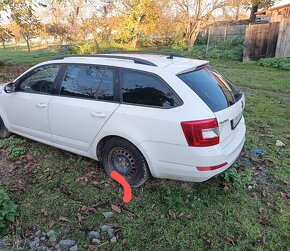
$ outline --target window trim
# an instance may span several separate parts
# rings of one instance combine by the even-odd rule
[[[74,98],[86,100],[91,101],[105,102],[136,106],[152,108],[163,109],[173,109],[182,106],[184,102],[171,86],[160,76],[158,74],[142,70],[130,68],[106,65],[85,63],[76,63],[60,62],[55,63],[51,63],[42,65],[38,67],[34,68],[18,79],[14,82],[16,87],[23,81],[33,74],[33,72],[37,69],[45,66],[58,65],[60,66],[60,68],[54,82],[54,90],[52,94],[42,93],[38,92],[34,92],[16,91],[17,92],[33,94],[54,96],[68,98]],[[105,68],[104,75],[109,67],[116,70],[116,80],[114,84],[114,100],[110,101],[111,100],[104,100],[83,98],[79,97],[63,96],[60,95],[60,89],[66,72],[69,65],[81,65],[96,66],[100,66]],[[122,74],[123,70],[129,70],[135,72],[139,72],[145,74],[151,75],[160,79],[164,86],[171,90],[177,101],[176,105],[172,107],[164,107],[156,106],[141,104],[127,103],[123,101],[122,88]],[[99,87],[100,88],[102,81]]]
[[[60,63],[50,63],[48,64],[41,65],[39,66],[34,68],[22,76],[14,82],[16,89],[15,87],[15,92],[24,93],[34,94],[43,95],[47,95],[54,96],[58,94],[56,94],[57,86],[58,82],[57,81],[59,76],[61,72],[62,64]],[[40,92],[28,91],[18,90],[19,86],[27,79],[35,73],[35,70],[40,69],[38,68],[49,66],[53,66],[51,65],[56,65],[60,66],[60,67],[54,81],[53,86],[54,87],[52,93],[44,93]]]
[[[184,103],[182,99],[180,97],[175,91],[162,77],[157,74],[151,72],[139,70],[135,69],[127,68],[120,67],[120,87],[119,89],[121,104],[138,106],[151,108],[166,109],[173,109],[182,106]],[[122,89],[123,83],[122,79],[124,72],[124,70],[128,70],[133,72],[137,72],[145,74],[150,75],[157,78],[163,83],[164,87],[167,87],[171,92],[172,90],[173,95],[176,99],[177,103],[175,106],[169,107],[165,107],[149,105],[132,103],[124,102],[123,99]]]

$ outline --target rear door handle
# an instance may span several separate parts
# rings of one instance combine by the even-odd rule
[[[41,108],[46,108],[47,106],[47,104],[43,103],[36,103],[36,107]]]
[[[106,114],[101,112],[92,112],[91,115],[92,117],[105,118],[106,116]]]

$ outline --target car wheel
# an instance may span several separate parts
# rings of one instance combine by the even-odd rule
[[[10,136],[11,133],[9,132],[5,126],[3,121],[1,117],[0,118],[0,138],[2,138],[2,139],[7,137]]]
[[[113,138],[106,142],[103,148],[102,156],[103,162],[104,167],[108,175],[110,175],[112,171],[116,171],[122,175],[131,186],[136,187],[143,185],[148,179],[150,175],[148,165],[144,157],[140,151],[131,143],[126,140],[118,138]]]

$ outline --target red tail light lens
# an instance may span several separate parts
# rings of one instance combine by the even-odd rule
[[[218,169],[223,167],[229,163],[226,162],[215,166],[213,166],[204,167],[198,166],[196,167],[198,171],[210,171]]]
[[[219,138],[218,123],[216,118],[213,118],[213,119],[194,121],[185,122],[181,122],[181,124],[184,134],[189,146],[198,147],[204,147],[211,146],[219,144]]]

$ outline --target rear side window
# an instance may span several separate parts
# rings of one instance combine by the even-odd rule
[[[134,104],[136,104],[152,106],[168,108],[173,107],[177,105],[177,100],[174,93],[167,85],[164,81],[157,77],[153,75],[142,72],[127,70],[122,70],[122,90],[123,102]]]
[[[213,112],[216,112],[224,109],[235,103],[242,95],[240,90],[237,88],[219,73],[215,70],[209,67],[204,67],[204,68],[194,71],[178,75],[178,77],[192,89],[208,106]]]
[[[99,87],[103,77],[105,71],[105,67],[89,65],[69,65],[68,67],[62,83],[60,95],[65,96],[77,97],[81,98],[96,99],[97,97]]]

